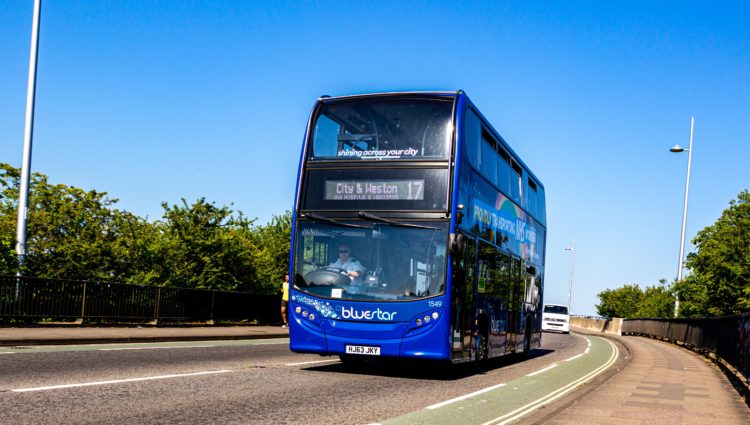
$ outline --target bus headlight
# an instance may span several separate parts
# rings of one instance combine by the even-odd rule
[[[308,317],[311,321],[315,320],[315,315],[312,313],[310,313]]]
[[[298,315],[301,311],[301,307],[299,306],[297,306],[295,310],[295,311]]]
[[[407,337],[411,337],[428,332],[436,327],[439,321],[440,313],[437,311],[431,310],[433,311],[425,311],[413,317],[411,322],[404,336]]]

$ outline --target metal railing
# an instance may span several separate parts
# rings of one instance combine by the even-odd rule
[[[40,319],[127,322],[141,322],[160,321],[164,322],[253,321],[267,323],[279,321],[280,295],[274,295],[208,290],[142,286],[126,284],[27,277],[0,276],[0,319],[36,320]]]
[[[745,384],[750,378],[750,312],[742,315],[720,317],[689,319],[628,319],[623,322],[622,329],[622,334],[646,335],[683,344],[695,350],[724,361],[744,377]]]

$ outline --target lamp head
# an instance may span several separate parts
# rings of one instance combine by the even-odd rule
[[[676,145],[671,148],[670,147],[670,152],[679,153],[686,151],[686,149],[682,147],[678,144],[676,144]]]

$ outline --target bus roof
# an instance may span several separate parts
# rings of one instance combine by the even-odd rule
[[[509,144],[494,127],[490,120],[487,119],[482,112],[470,98],[466,93],[459,89],[458,95],[465,97],[467,102],[474,107],[475,112],[479,114],[480,118],[484,121],[497,138],[502,142],[504,146],[514,158],[523,168],[533,178],[537,185],[544,189],[544,185],[541,181],[531,170]]]
[[[372,97],[403,96],[452,97],[457,98],[463,96],[469,104],[473,106],[476,111],[498,139],[501,140],[504,146],[534,180],[537,185],[544,189],[544,185],[541,181],[531,170],[503,137],[499,133],[476,105],[463,90],[459,89],[454,91],[405,91],[383,92],[366,93],[336,96],[323,95],[318,98],[318,102],[324,103],[333,101],[350,100]]]
[[[410,96],[414,95],[419,96],[448,96],[455,97],[462,93],[463,93],[462,89],[455,91],[409,91],[387,92],[364,93],[358,94],[336,96],[322,95],[317,99],[324,102],[331,101],[345,100],[368,97],[391,96]]]

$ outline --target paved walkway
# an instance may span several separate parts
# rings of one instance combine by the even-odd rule
[[[718,368],[700,356],[696,354],[660,341],[638,337],[623,337],[618,339],[626,344],[631,351],[631,360],[620,372],[557,415],[542,419],[545,424],[559,425],[602,424],[624,424],[628,425],[655,424],[661,425],[676,424],[698,424],[745,425],[750,424],[750,409]]]
[[[288,337],[288,329],[277,326],[216,326],[194,327],[159,327],[151,326],[129,327],[100,327],[69,325],[63,326],[37,327],[22,327],[18,328],[0,327],[0,346],[47,345],[140,342],[153,342],[191,340],[219,340],[242,339],[275,338]]]

